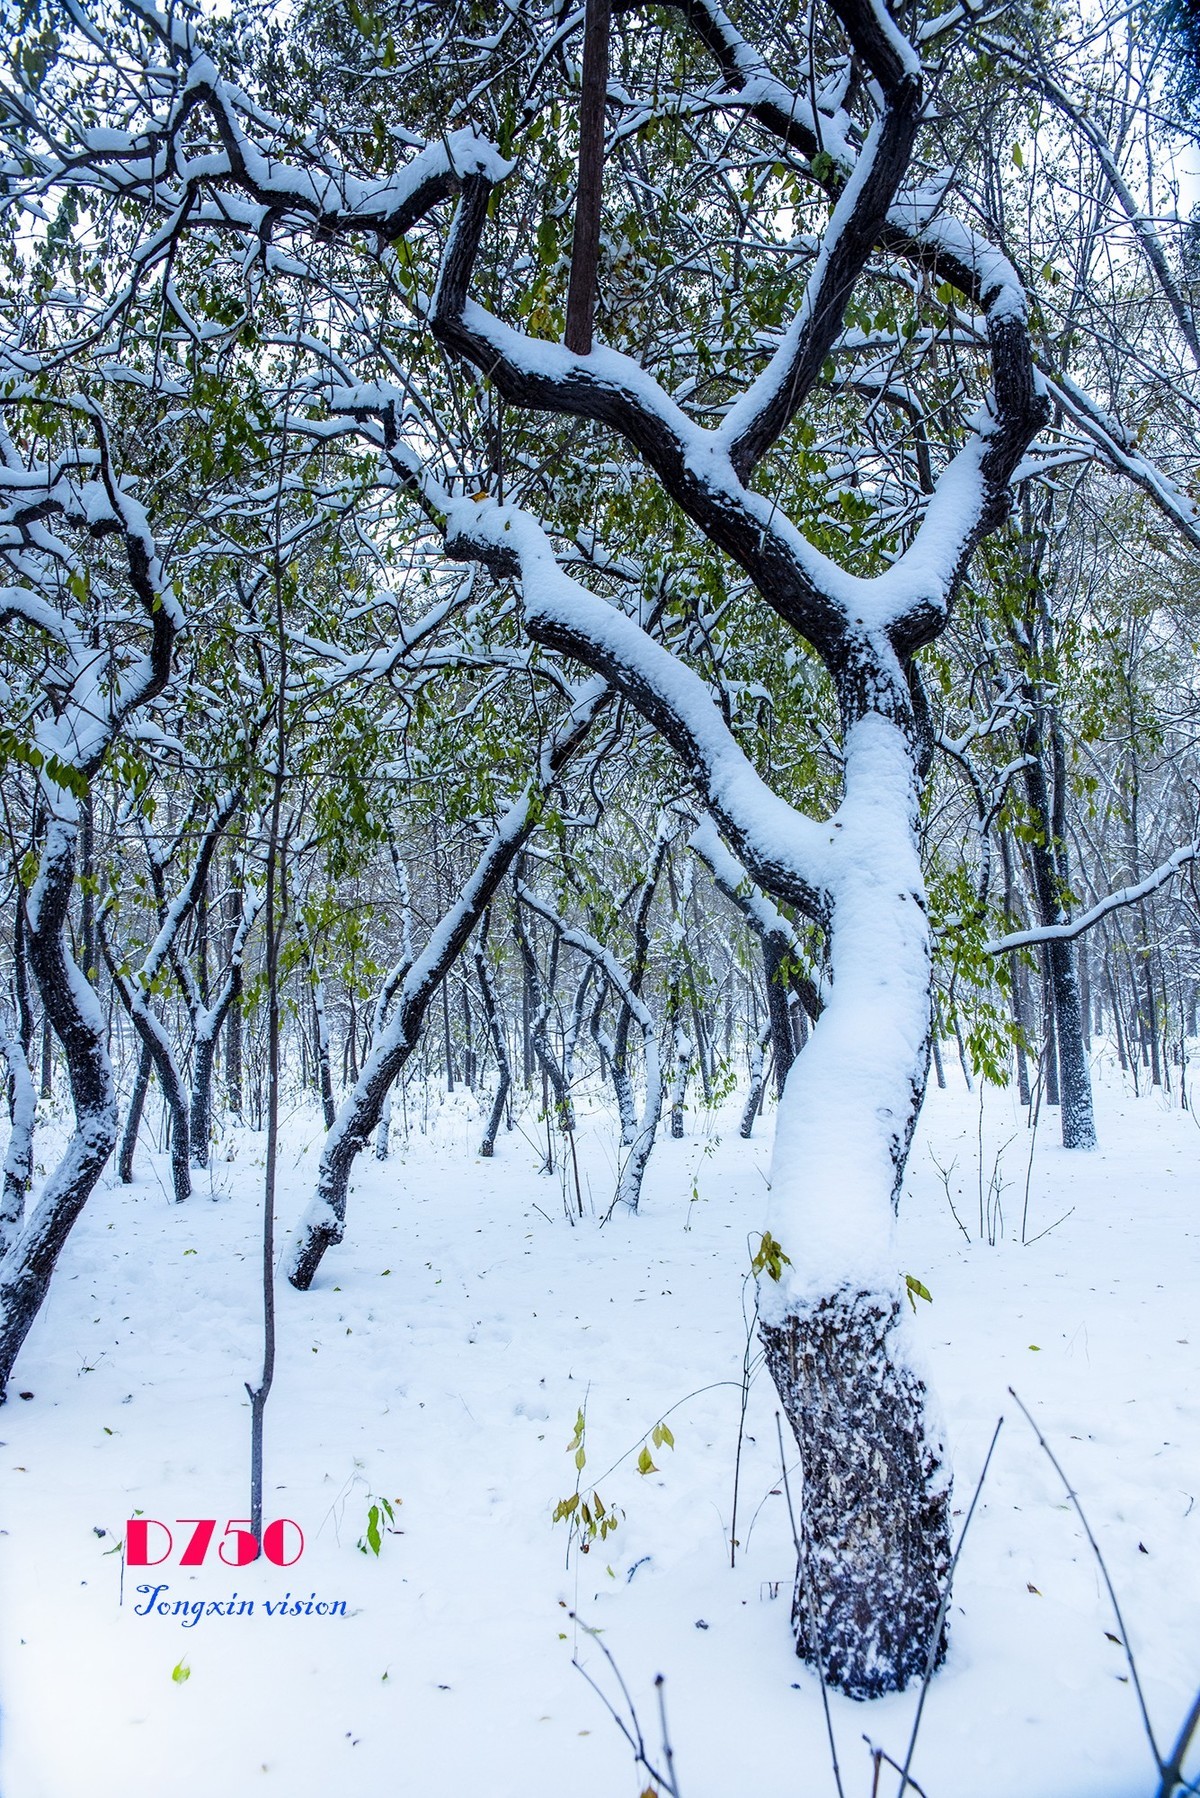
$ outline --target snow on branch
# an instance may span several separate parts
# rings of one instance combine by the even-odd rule
[[[825,998],[810,972],[810,958],[794,926],[770,899],[751,881],[744,868],[722,840],[711,817],[697,823],[687,845],[707,866],[718,889],[729,899],[763,944],[792,962],[805,1010],[814,1022],[824,1007]]]
[[[512,166],[471,129],[458,129],[426,145],[390,175],[362,177],[347,170],[314,132],[284,157],[275,146],[288,136],[280,121],[268,117],[234,84],[224,79],[213,58],[196,44],[192,23],[166,18],[145,0],[124,0],[124,10],[171,48],[175,65],[137,83],[138,106],[121,128],[93,124],[79,131],[75,145],[62,140],[54,117],[34,95],[7,83],[0,88],[4,109],[16,124],[9,156],[0,155],[0,170],[11,196],[29,210],[43,196],[71,187],[139,200],[162,225],[131,252],[134,264],[143,267],[169,255],[184,224],[240,229],[264,246],[279,225],[301,225],[322,235],[364,233],[390,244],[441,201],[453,194],[466,172],[485,172],[494,182],[505,178]],[[117,34],[110,35],[79,0],[69,6],[73,25],[104,60],[118,65]],[[197,129],[198,116],[206,114],[216,132]]]
[[[985,953],[996,955],[1045,942],[1071,940],[1086,932],[1110,913],[1147,897],[1171,880],[1183,867],[1200,857],[1200,839],[1178,849],[1163,863],[1141,881],[1109,895],[1077,918],[1068,922],[1012,933],[985,943]]]
[[[528,513],[492,502],[456,501],[448,521],[447,552],[453,559],[481,561],[495,574],[520,580],[525,624],[532,638],[582,661],[622,692],[671,744],[755,879],[821,919],[828,913],[829,829],[798,813],[763,782],[725,724],[705,683],[626,614],[594,595],[561,571],[547,534]]]
[[[868,687],[872,704],[906,719],[910,702],[901,664],[940,631],[976,544],[1009,513],[1011,477],[1047,416],[1047,402],[1034,373],[1023,288],[1004,254],[957,220],[940,215],[945,183],[900,192],[920,115],[919,60],[883,12],[867,0],[843,0],[838,10],[854,48],[885,90],[883,111],[863,148],[820,175],[836,204],[799,312],[767,367],[717,429],[701,428],[634,359],[599,346],[585,356],[524,334],[497,319],[468,297],[493,187],[486,173],[466,176],[434,298],[432,323],[439,340],[484,372],[511,404],[595,420],[618,432],[645,460],[683,511],[746,572],[779,615],[817,647],[856,714]],[[856,576],[820,552],[767,498],[744,485],[752,466],[795,415],[837,338],[850,294],[876,242],[928,273],[956,281],[984,313],[992,366],[992,391],[977,410],[967,441],[938,478],[913,541],[893,565],[871,579]],[[758,61],[720,10],[695,0],[682,9],[736,90],[757,77]],[[820,157],[816,136],[806,151]]]

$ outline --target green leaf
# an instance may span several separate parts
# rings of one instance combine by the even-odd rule
[[[777,1282],[781,1279],[783,1266],[792,1264],[790,1258],[769,1231],[765,1231],[762,1235],[759,1248],[752,1260],[752,1269],[757,1274],[767,1273],[771,1279]]]
[[[191,1677],[191,1671],[184,1658],[172,1669],[171,1678],[176,1684],[183,1684]]]
[[[916,1308],[915,1299],[919,1297],[928,1303],[932,1303],[931,1293],[921,1281],[911,1274],[905,1274],[906,1292],[910,1304],[915,1313]]]
[[[644,1476],[659,1471],[652,1459],[648,1447],[643,1445],[637,1460],[637,1471]]]

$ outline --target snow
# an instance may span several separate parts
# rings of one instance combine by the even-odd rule
[[[929,940],[919,859],[911,828],[916,806],[911,763],[899,730],[877,715],[868,715],[847,733],[845,748],[846,792],[829,830],[837,839],[832,861],[831,985],[829,997],[808,1046],[791,1069],[780,1109],[772,1168],[768,1228],[792,1261],[778,1282],[763,1283],[762,1309],[765,1320],[780,1323],[787,1312],[836,1291],[890,1293],[896,1284],[892,1232],[893,1145],[906,1137],[912,1110],[912,1083],[922,1069],[928,1021]]]
[[[618,1697],[595,1641],[576,1635],[569,1609],[600,1630],[636,1701],[653,1759],[659,1743],[652,1679],[660,1670],[681,1788],[691,1798],[833,1793],[816,1681],[790,1654],[787,1614],[792,1552],[776,1457],[773,1391],[761,1373],[749,1392],[735,1570],[727,1556],[749,1253],[763,1222],[768,1134],[738,1141],[736,1113],[688,1112],[689,1138],[658,1143],[638,1216],[567,1226],[558,1177],[539,1177],[540,1131],[528,1108],[489,1164],[475,1156],[482,1119],[467,1094],[429,1107],[410,1086],[408,1143],[384,1166],[362,1159],[347,1236],[306,1296],[279,1283],[281,1363],[267,1417],[267,1511],[299,1521],[308,1543],[296,1568],[127,1572],[123,1608],[113,1538],[136,1507],[157,1518],[244,1513],[248,1430],[243,1380],[256,1369],[256,1254],[263,1137],[235,1133],[192,1204],[172,1207],[166,1159],[143,1151],[133,1189],[103,1182],[71,1239],[3,1412],[6,1491],[0,1668],[7,1705],[0,1778],[6,1798],[211,1798],[211,1793],[464,1790],[507,1798],[565,1790],[589,1798],[640,1790],[626,1745],[570,1661],[573,1640],[603,1689]],[[1118,1589],[1159,1738],[1174,1737],[1200,1669],[1200,1467],[1194,1399],[1200,1282],[1194,1197],[1197,1124],[1157,1093],[1133,1100],[1106,1064],[1098,1080],[1102,1150],[1084,1159],[1056,1148],[1048,1116],[1036,1135],[1029,1208],[1028,1247],[1018,1237],[1030,1140],[1007,1092],[984,1095],[984,1182],[1000,1151],[1006,1230],[993,1247],[978,1237],[977,1101],[952,1069],[950,1091],[930,1093],[901,1214],[895,1261],[933,1294],[907,1322],[938,1388],[956,1455],[958,1528],[999,1414],[1007,1419],[956,1579],[950,1662],[933,1684],[912,1770],[930,1798],[1126,1798],[1155,1784],[1112,1614],[1076,1517],[1006,1389],[1017,1388],[1075,1482]],[[847,1793],[868,1792],[873,1769],[862,1733],[902,1761],[915,1706],[914,1692],[863,1706],[831,1700]],[[568,1442],[586,1405],[586,1479],[626,1513],[615,1535],[566,1567],[566,1526],[549,1519],[576,1479]],[[313,1182],[322,1131],[303,1106],[287,1117],[281,1166],[283,1247]],[[585,1194],[600,1213],[614,1185],[616,1119],[582,1102],[579,1149]],[[254,1598],[256,1616],[136,1617],[140,1581],[169,1582],[168,1600]],[[358,1553],[369,1493],[404,1499],[378,1561]],[[266,1617],[262,1599],[347,1600],[347,1617]],[[676,1438],[639,1477],[636,1453],[661,1418]],[[970,1242],[955,1227],[930,1151],[944,1167]]]

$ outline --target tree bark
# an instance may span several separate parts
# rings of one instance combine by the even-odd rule
[[[761,1329],[766,1361],[801,1450],[803,1462],[801,1556],[791,1614],[800,1658],[820,1666],[827,1683],[857,1700],[879,1697],[925,1675],[950,1558],[949,1479],[941,1448],[928,1434],[925,1385],[904,1361],[900,1304],[870,1292],[845,1291],[820,1300],[805,1312]],[[944,1628],[934,1648],[933,1665],[945,1659]]]
[[[63,1047],[76,1122],[66,1149],[20,1233],[0,1265],[0,1394],[2,1398],[17,1354],[44,1299],[59,1252],[113,1150],[117,1134],[117,1102],[98,1001],[67,949],[65,930],[74,878],[77,826],[66,818],[53,818],[48,825],[38,878],[28,905],[28,953],[46,1015]]]
[[[19,1235],[24,1215],[25,1196],[32,1177],[36,1098],[26,1052],[18,1037],[0,1039],[0,1052],[6,1059],[9,1074],[10,1100],[10,1132],[3,1168],[3,1186],[0,1195],[0,1261]]]
[[[134,1156],[151,1075],[152,1059],[148,1046],[141,1041],[134,1082],[118,1153],[118,1177],[123,1184],[132,1184]]]
[[[492,1158],[511,1085],[511,1066],[494,981],[486,952],[491,910],[485,912],[481,921],[474,957],[474,962],[488,1027],[497,1061],[497,1088],[489,1114],[480,1148],[480,1155],[485,1158]]]
[[[1073,1149],[1092,1149],[1096,1143],[1090,1071],[1084,1046],[1079,989],[1076,974],[1074,942],[1054,937],[1046,943],[1046,979],[1048,1026],[1053,1029],[1062,1117],[1062,1146]],[[1063,903],[1065,845],[1056,846],[1040,736],[1032,722],[1022,734],[1022,751],[1029,759],[1023,772],[1028,803],[1036,826],[1036,838],[1029,846],[1040,923],[1044,926],[1066,921]]]
[[[611,0],[586,0],[580,107],[580,155],[571,263],[564,338],[567,347],[582,356],[591,352],[599,254],[611,6]]]

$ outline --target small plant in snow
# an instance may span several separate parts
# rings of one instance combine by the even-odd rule
[[[766,1272],[773,1281],[781,1281],[783,1267],[792,1265],[790,1257],[784,1252],[781,1245],[768,1231],[763,1231],[759,1247],[753,1258],[751,1264],[756,1276]]]
[[[918,1297],[932,1304],[932,1296],[929,1290],[921,1281],[911,1274],[905,1274],[906,1295],[914,1313],[916,1309],[916,1301]]]
[[[692,1172],[691,1189],[688,1210],[684,1226],[685,1232],[690,1231],[692,1207],[700,1200],[700,1168],[698,1163]],[[710,1140],[704,1147],[702,1153],[705,1160],[710,1159],[720,1141],[719,1136]]]
[[[590,1500],[583,1495],[582,1473],[586,1464],[586,1419],[584,1407],[579,1407],[572,1439],[566,1450],[574,1456],[577,1477],[575,1491],[557,1502],[553,1515],[552,1522],[567,1521],[569,1525],[568,1558],[572,1541],[578,1538],[581,1552],[586,1554],[595,1540],[607,1540],[625,1514],[616,1507],[609,1508],[597,1490],[593,1490]]]
[[[365,1534],[358,1541],[357,1546],[360,1552],[378,1557],[381,1551],[383,1534],[386,1526],[388,1533],[399,1533],[395,1528],[395,1506],[403,1502],[398,1498],[394,1501],[372,1495],[369,1504]]]
[[[651,1433],[651,1441],[656,1448],[668,1447],[674,1449],[674,1437],[666,1423],[658,1422]],[[638,1457],[637,1465],[638,1473],[644,1476],[659,1471],[652,1459],[649,1446],[644,1443]]]

